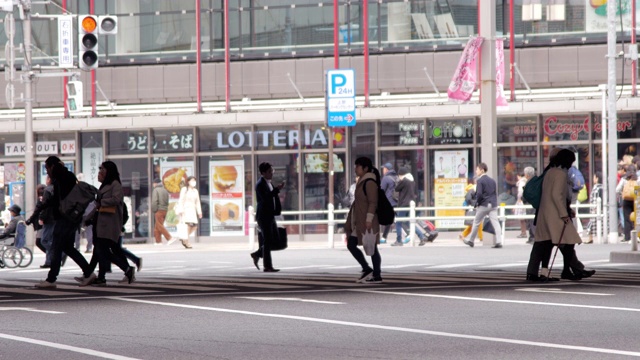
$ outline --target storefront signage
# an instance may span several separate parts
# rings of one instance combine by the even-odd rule
[[[60,143],[60,153],[63,154],[75,154],[76,151],[75,140],[61,140]]]
[[[158,149],[180,151],[193,149],[193,134],[190,133],[186,134],[171,134],[168,138],[161,141],[155,141],[153,145],[153,150],[160,150]],[[130,135],[127,141],[128,151],[146,151],[147,149],[149,140],[147,135]]]
[[[59,153],[58,141],[44,141],[42,142],[36,142],[35,150],[37,155],[55,155]],[[26,146],[24,142],[19,143],[5,143],[4,148],[5,152],[5,156],[18,156],[26,154]],[[62,152],[70,154],[75,153],[75,141],[60,141],[65,143],[65,147],[69,152]],[[70,148],[74,149],[73,151],[69,151]]]
[[[267,147],[271,145],[275,147],[292,147],[300,144],[300,130],[265,130],[255,132],[256,145],[263,147]],[[240,148],[253,142],[253,133],[249,132],[233,131],[224,138],[224,134],[219,132],[216,136],[218,149],[236,148]],[[327,137],[322,129],[312,130],[307,129],[302,132],[304,143],[312,146],[320,145],[327,146]]]
[[[93,147],[89,148],[82,148],[82,172],[84,175],[84,181],[96,187],[100,187],[101,184],[98,182],[97,178],[99,167],[103,161],[103,149],[99,147]]]
[[[241,236],[245,235],[245,218],[246,216],[244,204],[245,193],[244,184],[244,160],[226,161],[210,161],[209,166],[210,202],[210,216],[211,236]]]
[[[177,224],[179,223],[181,214],[183,209],[179,205],[181,191],[187,184],[187,178],[194,175],[194,165],[193,161],[189,161],[177,160],[170,157],[168,158],[159,158],[160,172],[160,178],[164,187],[169,192],[169,203],[164,225],[172,236],[177,236]],[[139,177],[137,182],[140,183]]]
[[[580,133],[590,133],[589,124],[589,117],[587,117],[581,122],[569,123],[571,122],[562,122],[555,116],[550,116],[544,120],[543,127],[545,135],[552,136],[558,134],[570,134],[570,140],[577,140]],[[617,132],[624,132],[630,130],[632,126],[631,122],[627,121],[617,121]],[[523,134],[525,133],[520,131],[529,131],[532,127],[534,131],[536,126],[518,126],[514,128],[514,134]],[[602,126],[601,123],[594,123],[593,127],[593,131],[599,134],[602,130]]]
[[[472,118],[467,120],[447,121],[429,121],[428,128],[429,142],[432,144],[452,144],[471,143],[473,139],[473,122]]]
[[[434,202],[436,207],[445,207],[462,206],[465,198],[465,187],[468,181],[469,171],[468,164],[469,154],[468,150],[447,150],[445,151],[434,151],[434,156],[433,161],[435,173],[434,184]],[[461,228],[464,221],[459,218],[465,214],[464,210],[445,209],[436,211],[436,216],[445,216],[449,218],[436,221],[436,228]]]
[[[399,123],[398,127],[401,134],[399,138],[399,145],[417,145],[421,144],[420,140],[423,136],[423,130],[424,126],[420,123]]]

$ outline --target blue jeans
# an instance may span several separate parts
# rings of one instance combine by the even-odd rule
[[[402,242],[402,229],[406,232],[407,236],[409,236],[410,230],[409,225],[411,224],[407,221],[402,222],[400,221],[396,221],[396,227],[397,241],[398,243]],[[424,232],[419,228],[421,227],[416,226],[415,231],[418,236],[420,240],[424,240],[425,236]],[[410,211],[398,211],[397,214],[398,217],[408,217]]]
[[[53,232],[55,223],[48,223],[43,225],[42,237],[41,238],[41,243],[46,250],[45,265],[50,265],[51,261],[52,253],[51,248],[53,240]]]

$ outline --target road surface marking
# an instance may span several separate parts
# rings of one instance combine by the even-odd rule
[[[281,267],[278,269],[285,270],[293,270],[297,269],[314,268],[324,268],[332,266],[333,265],[308,265],[306,266],[288,267]]]
[[[518,263],[513,263],[497,264],[485,265],[479,267],[481,268],[503,268],[512,267],[525,266],[529,263],[525,262],[520,262]]]
[[[411,264],[397,265],[385,266],[385,269],[397,269],[409,267],[426,266],[432,265],[423,263],[421,264]]]
[[[31,308],[15,307],[0,307],[0,311],[17,311],[36,312],[40,313],[57,314],[63,314],[66,312],[51,311],[43,310],[39,310]]]
[[[297,298],[290,298],[268,297],[237,297],[237,298],[254,300],[269,301],[294,301],[314,303],[323,304],[329,304],[336,305],[345,304],[347,303],[341,302],[324,301],[307,299]]]
[[[11,340],[24,342],[33,344],[55,348],[57,349],[70,351],[87,355],[109,359],[120,360],[138,360],[134,358],[88,349],[45,341],[16,336],[2,333],[0,333],[0,338]]]
[[[583,295],[604,296],[612,296],[615,294],[601,293],[581,292],[577,292],[565,291],[559,288],[516,288],[515,291],[534,292],[546,293],[567,294]]]
[[[477,265],[482,265],[479,263],[462,263],[460,264],[448,264],[438,265],[426,267],[428,269],[446,269],[460,267],[472,266]]]
[[[49,290],[40,290],[34,287],[30,288],[16,288],[0,287],[0,293],[13,293],[34,295],[51,296],[63,296],[80,295],[84,295],[87,293],[77,292],[71,292],[55,291],[55,289]],[[33,283],[29,285],[33,286]]]
[[[285,319],[354,327],[403,332],[437,336],[503,343],[569,350],[573,350],[598,353],[621,355],[640,357],[640,352],[628,351],[613,349],[580,346],[513,339],[481,336],[426,330],[410,328],[363,323],[299,316],[268,313],[263,313],[248,311],[200,306],[190,305],[179,303],[173,303],[127,298],[111,297],[113,300],[180,308],[246,315]]]
[[[443,295],[408,293],[388,291],[380,290],[350,289],[347,291],[362,292],[367,292],[379,294],[397,295],[404,296],[411,296],[435,298],[441,298],[459,300],[474,301],[495,302],[519,304],[553,306],[564,307],[581,308],[605,310],[636,312],[640,312],[639,308],[610,307],[606,306],[588,305],[577,304],[555,303],[530,301],[501,299],[483,298]]]

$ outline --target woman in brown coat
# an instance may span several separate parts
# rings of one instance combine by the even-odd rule
[[[537,212],[535,222],[536,226],[535,235],[536,242],[550,241],[558,246],[563,255],[564,267],[561,275],[561,279],[577,280],[591,276],[596,272],[593,270],[587,271],[577,257],[575,251],[575,244],[580,244],[582,241],[571,219],[575,216],[575,212],[570,208],[571,200],[571,194],[569,190],[571,186],[568,176],[568,170],[576,159],[573,152],[567,149],[561,149],[551,160],[543,182],[540,206]]]
[[[356,282],[363,283],[381,283],[381,257],[377,247],[380,242],[380,228],[377,215],[378,191],[380,184],[380,175],[377,169],[374,168],[370,159],[366,157],[361,157],[355,160],[355,173],[359,177],[354,194],[354,200],[349,211],[345,225],[345,232],[348,237],[347,244],[347,248],[362,267],[362,273]],[[365,232],[370,230],[376,235],[376,243],[374,253],[371,257],[372,258],[373,270],[368,264],[362,251],[358,249],[358,245],[363,245],[363,236]]]

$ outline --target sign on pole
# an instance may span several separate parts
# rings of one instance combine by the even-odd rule
[[[58,33],[59,45],[59,58],[58,60],[60,68],[73,68],[73,41],[72,37],[73,33],[73,26],[72,24],[73,16],[69,15],[70,16],[58,16],[58,27],[59,35]]]
[[[327,73],[327,118],[329,127],[356,126],[355,77],[355,73],[353,69],[342,69],[340,70],[329,70]]]

